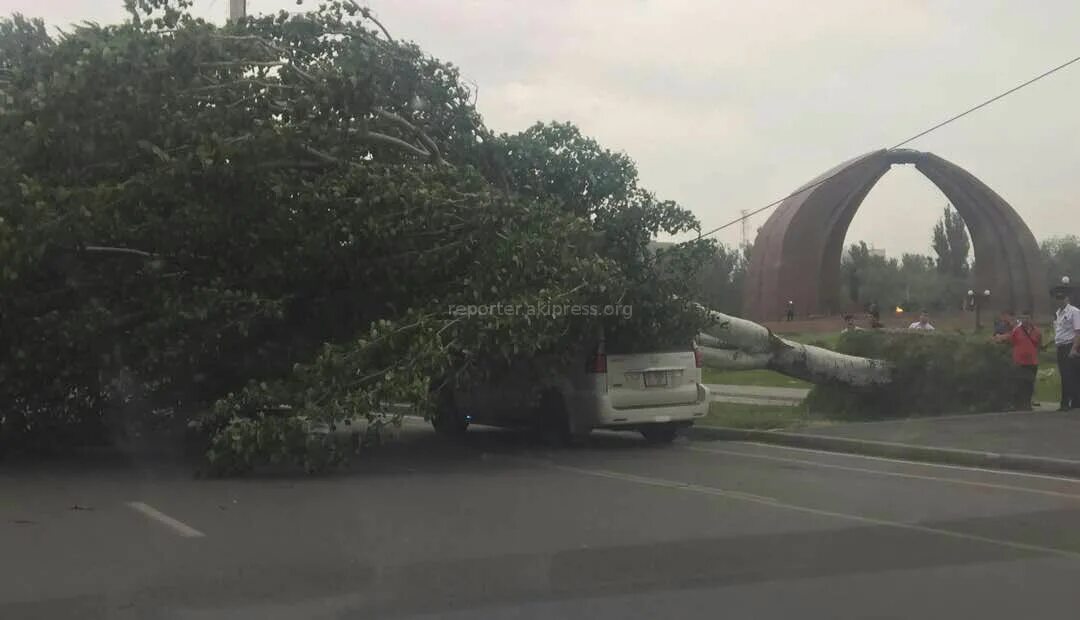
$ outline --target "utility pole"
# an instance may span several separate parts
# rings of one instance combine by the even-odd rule
[[[233,21],[244,18],[246,15],[246,0],[229,0],[228,13],[228,21],[232,22]]]
[[[741,230],[741,246],[745,248],[748,244],[748,224],[749,210],[743,209],[745,210],[741,210],[741,218],[740,222]]]

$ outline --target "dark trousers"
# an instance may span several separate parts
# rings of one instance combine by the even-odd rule
[[[1017,372],[1015,380],[1014,405],[1016,409],[1026,411],[1031,409],[1037,375],[1038,366],[1016,366]]]
[[[1066,409],[1071,408],[1080,408],[1080,358],[1075,358],[1068,356],[1073,346],[1069,344],[1058,344],[1057,349],[1057,360],[1059,373],[1061,380],[1061,407]]]

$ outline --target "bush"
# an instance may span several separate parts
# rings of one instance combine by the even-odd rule
[[[812,412],[828,412],[832,416],[860,418],[881,418],[908,415],[935,415],[949,413],[1000,411],[1010,409],[1013,405],[1016,370],[1011,361],[1008,348],[991,342],[974,342],[957,335],[902,331],[859,331],[844,333],[837,346],[838,351],[846,354],[887,360],[894,365],[894,378],[889,385],[862,389],[833,384],[815,385],[806,402]]]

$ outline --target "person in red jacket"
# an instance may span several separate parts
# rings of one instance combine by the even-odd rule
[[[1038,358],[1042,345],[1041,333],[1037,326],[1031,322],[1030,311],[1024,311],[1007,332],[994,337],[995,341],[1012,344],[1012,359],[1017,368],[1017,374],[1014,405],[1018,410],[1032,410],[1032,401],[1038,369]]]

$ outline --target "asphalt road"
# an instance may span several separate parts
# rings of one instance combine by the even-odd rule
[[[37,618],[301,619],[314,618],[969,618],[1076,618],[1080,592],[1080,481],[898,462],[741,443],[681,441],[670,447],[650,447],[631,435],[598,434],[583,448],[552,451],[523,434],[473,430],[464,445],[445,444],[424,429],[407,431],[399,443],[359,461],[353,472],[324,478],[264,476],[239,480],[195,480],[182,471],[159,467],[106,465],[0,466],[0,619]]]

